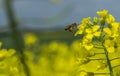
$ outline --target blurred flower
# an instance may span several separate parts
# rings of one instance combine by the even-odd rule
[[[19,76],[19,71],[17,67],[10,67],[10,75],[13,76]]]
[[[0,61],[6,58],[7,54],[7,50],[5,49],[1,49],[0,52]]]
[[[88,73],[85,71],[80,71],[80,76],[88,76]]]
[[[84,64],[89,62],[91,60],[88,58],[77,58],[76,61],[77,64],[80,65]]]
[[[1,63],[0,61],[0,75],[3,74],[7,76],[9,75],[9,66],[6,62],[2,61]]]
[[[9,57],[15,54],[16,52],[16,50],[14,49],[9,49],[8,52],[8,57]]]
[[[93,22],[95,25],[98,24],[99,20],[97,17],[94,17],[93,20]]]
[[[34,45],[37,41],[37,37],[32,33],[27,33],[29,34],[25,34],[25,38],[23,39],[25,39],[25,43],[27,46],[32,45]]]
[[[97,14],[101,17],[106,17],[108,13],[108,10],[105,9],[101,11],[97,11]]]
[[[83,70],[82,71],[81,69],[80,74],[79,76],[94,76],[94,73],[92,72],[87,72]]]
[[[108,24],[110,24],[114,22],[115,20],[114,16],[111,14],[109,14],[106,20]]]
[[[83,18],[81,22],[83,24],[88,24],[88,25],[92,23],[90,20],[92,18],[89,17],[87,18]]]

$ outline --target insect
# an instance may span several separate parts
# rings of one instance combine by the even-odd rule
[[[69,27],[65,28],[65,31],[73,32],[73,31],[77,26],[77,24],[75,23],[73,23],[69,25],[67,26]]]

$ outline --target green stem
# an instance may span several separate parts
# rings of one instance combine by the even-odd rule
[[[110,72],[110,76],[114,76],[112,68],[108,54],[107,50],[104,45],[103,45],[106,58],[109,69]]]
[[[15,20],[15,18],[12,5],[12,0],[5,0],[6,13],[8,18],[9,24],[12,34],[12,38],[15,48],[16,51],[22,64],[23,64],[24,70],[26,74],[26,76],[30,76],[30,72],[28,71],[30,71],[28,66],[26,62],[25,61],[25,56],[23,52],[24,50],[24,42],[21,32],[19,31],[17,26],[18,26]]]
[[[103,35],[103,31],[104,25],[101,25],[101,32],[100,41],[102,44],[106,58],[109,69],[110,73],[110,76],[114,76],[114,75],[110,61],[108,54],[108,52],[105,46],[104,47],[104,42],[105,40]]]

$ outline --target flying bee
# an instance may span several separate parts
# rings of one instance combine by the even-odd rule
[[[69,27],[65,28],[65,31],[73,32],[74,29],[77,28],[77,24],[75,23],[73,23],[71,24],[67,26]]]

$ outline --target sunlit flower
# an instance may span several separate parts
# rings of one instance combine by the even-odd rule
[[[10,67],[10,72],[11,74],[9,75],[15,76],[19,76],[19,69],[16,67]]]
[[[82,43],[79,44],[85,48],[85,49],[89,51],[90,50],[93,48],[93,43],[92,45],[91,40],[86,39],[85,37],[82,42]]]
[[[77,58],[76,61],[77,64],[80,65],[84,64],[89,62],[91,60],[88,58]]]
[[[14,49],[9,49],[8,51],[8,55],[7,56],[9,57],[15,54],[16,52],[16,50]]]
[[[91,23],[90,19],[92,18],[89,17],[87,18],[83,18],[81,22],[83,24],[87,24]]]
[[[0,52],[0,60],[2,60],[6,58],[7,54],[7,50],[5,49],[1,49]]]
[[[85,27],[85,25],[83,24],[81,24],[77,26],[78,29],[76,33],[75,34],[76,37],[78,34],[83,34]]]
[[[88,34],[87,33],[85,37],[88,39],[92,40],[92,39],[94,35],[91,33]]]
[[[29,33],[25,35],[25,43],[28,47],[28,45],[32,45],[36,43],[37,39],[38,38],[34,35],[35,34]]]
[[[106,20],[108,24],[110,24],[114,22],[115,20],[114,16],[111,14],[109,14]]]
[[[105,40],[105,41],[104,45],[108,52],[111,53],[115,52],[114,41],[109,39]]]
[[[105,35],[111,36],[112,32],[110,29],[110,28],[107,27],[102,30],[107,34]]]
[[[104,17],[107,16],[108,12],[109,11],[105,9],[101,11],[97,11],[97,13],[100,17]]]
[[[83,70],[82,71],[81,69],[80,74],[79,76],[94,76],[94,72],[87,72]]]
[[[112,23],[111,26],[111,28],[106,27],[106,28],[103,29],[103,30],[107,36],[114,38],[119,36],[118,27],[119,29],[119,24],[117,23]]]
[[[80,71],[80,76],[88,76],[88,73],[85,71]]]
[[[96,24],[99,22],[99,19],[96,17],[93,18],[93,23]]]
[[[91,28],[89,28],[84,31],[87,33],[86,36],[87,39],[92,39],[95,35],[95,37],[99,37],[101,33],[100,30],[99,32],[100,26],[99,25],[95,25]]]
[[[118,29],[120,25],[120,23],[116,22],[114,22],[111,24],[112,30],[118,31]]]

